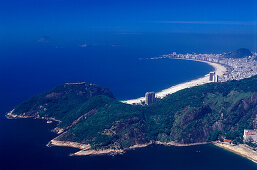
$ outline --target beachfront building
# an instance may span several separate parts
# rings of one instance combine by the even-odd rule
[[[227,137],[221,136],[221,140],[222,139],[224,143],[231,144],[233,144],[233,141],[226,138]]]
[[[153,92],[147,92],[145,95],[145,104],[147,105],[151,104],[155,102],[155,93]]]
[[[219,82],[219,76],[217,75],[216,74],[214,82]]]
[[[217,73],[213,72],[210,72],[209,75],[209,81],[212,82],[218,82],[219,80],[219,76],[215,74]]]
[[[215,78],[215,72],[210,72],[209,75],[209,80],[210,82],[214,82]]]
[[[251,141],[257,143],[257,129],[252,130],[246,129],[244,129],[244,135],[243,136],[244,142],[248,142]]]

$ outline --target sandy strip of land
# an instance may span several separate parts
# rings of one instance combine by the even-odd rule
[[[94,155],[110,154],[121,154],[125,153],[126,150],[130,150],[138,148],[146,147],[153,143],[154,142],[148,142],[150,143],[142,144],[137,144],[132,146],[128,148],[123,150],[124,149],[110,149],[94,150],[89,150],[91,149],[86,150],[82,150],[77,152],[71,155],[76,156]]]
[[[79,149],[81,150],[73,154],[70,155],[75,156],[95,155],[108,154],[112,154],[112,153],[116,154],[120,153],[120,154],[124,152],[124,150],[112,149],[107,149],[97,150],[91,149],[91,145],[87,144],[83,144],[76,142],[65,141],[61,141],[54,139],[47,144],[47,146],[53,146],[66,147],[70,147]]]
[[[209,78],[209,74],[206,75],[200,78],[190,81],[186,82],[176,85],[173,86],[167,89],[165,89],[161,91],[156,93],[156,97],[161,98],[162,98],[170,94],[174,93],[183,89],[190,88],[195,86],[202,85],[208,83],[210,83]],[[226,67],[225,67],[222,65],[216,63],[212,63],[207,61],[194,60],[192,61],[197,61],[206,63],[214,67],[216,75],[221,76],[227,71]],[[122,101],[121,102],[129,104],[141,104],[145,99],[145,97],[140,97],[140,98],[128,100]]]
[[[194,143],[187,144],[183,144],[172,141],[173,142],[166,142],[168,143],[164,142],[156,141],[155,144],[157,144],[167,146],[191,146],[200,145],[209,144],[209,142]]]
[[[132,146],[128,148],[123,150],[124,149],[100,149],[98,150],[92,149],[90,145],[88,144],[83,144],[75,142],[65,141],[61,141],[54,139],[47,144],[47,146],[53,146],[66,147],[70,147],[74,148],[81,149],[81,150],[73,154],[70,155],[75,156],[79,156],[94,155],[111,154],[121,154],[125,153],[126,150],[131,150],[133,149],[145,147],[153,143],[154,142],[150,142],[145,144],[137,144]]]
[[[156,142],[152,141],[149,142],[144,144],[136,144],[128,148],[122,149],[100,149],[98,150],[92,149],[90,145],[88,144],[83,144],[75,142],[65,141],[59,141],[55,139],[53,139],[46,145],[49,146],[55,146],[66,147],[70,147],[79,149],[81,150],[70,155],[73,156],[81,156],[94,155],[113,154],[122,154],[126,152],[128,150],[132,150],[134,149],[146,147],[152,144],[162,145],[169,146],[179,146],[177,147],[186,146],[191,146],[196,145],[209,144],[206,142],[198,143],[186,144],[182,144],[175,142],[168,142],[168,143],[157,141]]]
[[[137,144],[129,147],[127,150],[133,149],[146,147],[154,143],[155,142],[150,141],[150,142],[143,144]]]
[[[90,150],[82,150],[77,152],[71,155],[74,156],[81,156],[92,155],[96,155],[111,154],[120,154],[124,153],[124,150],[110,149],[96,150],[92,150],[88,149]]]
[[[249,159],[255,162],[256,164],[257,162],[257,152],[249,148],[245,145],[244,144],[234,145],[229,144],[220,142],[214,142],[214,146],[215,145],[222,148],[230,151],[237,154]]]
[[[83,144],[75,142],[65,141],[59,141],[54,139],[50,141],[47,145],[48,146],[54,146],[69,147],[76,148],[84,150],[86,149],[90,149],[92,147],[88,144]]]

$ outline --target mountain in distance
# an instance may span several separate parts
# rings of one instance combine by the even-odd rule
[[[110,149],[125,150],[135,145],[144,144],[151,142],[163,142],[161,143],[175,142],[181,144],[189,144],[203,142],[214,141],[218,139],[221,135],[238,143],[243,143],[243,133],[244,129],[252,129],[257,127],[256,123],[257,107],[257,76],[237,81],[230,81],[222,83],[211,83],[182,90],[168,96],[148,106],[134,105],[125,104],[113,98],[112,93],[107,89],[97,85],[84,83],[60,85],[53,89],[33,97],[24,102],[19,105],[10,113],[6,116],[20,118],[39,118],[59,121],[55,129],[59,135],[54,140],[74,142],[89,145],[95,150]]]
[[[246,57],[251,56],[253,55],[249,49],[243,48],[241,48],[235,51],[229,52],[224,54],[225,57],[232,58],[242,58]]]

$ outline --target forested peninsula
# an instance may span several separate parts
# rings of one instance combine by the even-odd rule
[[[150,105],[131,105],[123,103],[115,99],[111,91],[98,85],[90,83],[67,83],[56,87],[46,92],[32,97],[19,105],[6,116],[9,118],[28,118],[45,119],[49,121],[57,121],[57,127],[53,130],[59,135],[49,143],[49,145],[68,146],[80,148],[82,155],[102,153],[121,153],[128,149],[147,145],[153,143],[165,144],[186,145],[204,143],[218,140],[221,136],[231,140],[235,143],[243,143],[243,130],[256,128],[257,102],[257,75],[253,77],[237,81],[231,81],[220,83],[210,83],[182,90],[167,96],[160,100]]]

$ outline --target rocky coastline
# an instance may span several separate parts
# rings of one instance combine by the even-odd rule
[[[76,152],[71,154],[70,156],[79,156],[100,155],[111,155],[124,154],[126,151],[135,149],[140,148],[146,147],[153,144],[168,146],[173,146],[182,147],[198,145],[210,144],[211,143],[216,146],[232,152],[248,159],[256,163],[257,163],[257,152],[248,147],[244,144],[234,145],[223,142],[210,142],[192,143],[186,144],[180,143],[173,141],[169,142],[153,141],[143,144],[138,144],[131,146],[127,148],[121,149],[110,148],[106,149],[92,149],[91,145],[89,144],[84,144],[76,142],[66,141],[62,141],[58,140],[58,135],[57,137],[51,140],[46,146],[50,147],[54,146],[61,147],[67,147],[76,148],[80,150]],[[53,118],[44,117],[40,117],[21,115],[17,115],[13,114],[13,110],[8,113],[7,112],[6,118],[11,119],[20,119],[25,118],[23,119],[29,118],[60,122],[60,121]],[[56,128],[52,131],[58,134],[62,134],[64,130],[59,128]]]

